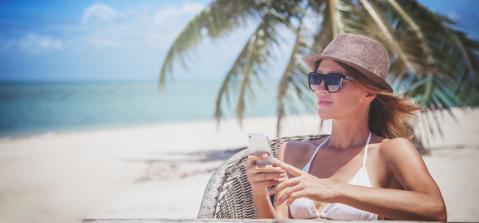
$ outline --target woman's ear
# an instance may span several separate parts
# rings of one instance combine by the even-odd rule
[[[366,96],[365,97],[366,101],[371,102],[377,97],[377,93],[371,92],[366,92]]]

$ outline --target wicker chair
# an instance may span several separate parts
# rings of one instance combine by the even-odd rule
[[[247,157],[250,152],[249,149],[243,149],[231,157],[217,169],[210,179],[207,185],[202,201],[198,216],[199,219],[206,218],[221,218],[225,219],[238,218],[242,219],[251,218],[256,218],[256,212],[252,198],[250,185],[246,177],[244,163]],[[284,142],[291,141],[299,141],[320,139],[321,135],[309,135],[303,136],[284,137],[275,139],[270,142],[273,154],[277,158],[277,153],[280,145]]]

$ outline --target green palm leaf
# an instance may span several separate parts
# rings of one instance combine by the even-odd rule
[[[207,37],[213,39],[222,37],[236,28],[243,26],[250,20],[259,18],[265,11],[266,4],[252,0],[244,0],[236,2],[228,0],[217,0],[212,3],[190,21],[176,39],[169,49],[160,71],[159,86],[163,88],[166,82],[166,77],[172,70],[174,61],[179,60],[181,61],[184,68],[188,68],[187,64],[184,57]]]
[[[248,92],[254,98],[252,87],[252,78],[256,78],[255,83],[261,83],[260,73],[266,73],[274,50],[278,48],[282,39],[278,32],[279,28],[286,28],[290,25],[288,21],[294,14],[295,10],[283,11],[287,13],[278,13],[280,8],[295,7],[294,2],[278,3],[272,5],[272,9],[265,14],[261,22],[253,33],[249,38],[247,42],[231,67],[222,83],[216,99],[215,110],[214,116],[218,123],[224,116],[223,107],[223,103],[231,103],[230,99],[233,95],[233,93],[237,93],[237,100],[235,108],[235,113],[241,126],[246,106],[246,98]]]
[[[308,89],[306,85],[305,76],[306,70],[301,63],[301,52],[307,49],[308,46],[302,34],[304,28],[303,23],[306,11],[303,12],[299,20],[299,23],[294,33],[295,39],[292,50],[288,59],[288,63],[281,76],[278,88],[277,103],[277,113],[276,136],[280,135],[282,120],[286,114],[286,105],[294,112],[296,112],[299,106],[296,102],[300,101],[306,103],[310,98],[307,97],[306,89]]]
[[[477,42],[470,40],[450,27],[451,21],[445,17],[437,15],[413,1],[400,1],[388,0],[388,2],[378,1],[376,5],[383,13],[385,20],[396,30],[395,34],[406,53],[411,55],[421,72],[409,74],[403,79],[399,77],[395,81],[404,81],[409,82],[410,76],[417,76],[408,91],[406,95],[413,97],[416,101],[430,111],[445,110],[451,115],[450,108],[460,106],[474,105],[473,101],[468,101],[460,98],[461,94],[478,95],[477,72],[478,65],[477,50]],[[435,132],[442,134],[438,124],[437,111],[430,114],[424,114],[429,122],[424,123],[428,127],[420,127],[424,138],[430,138]],[[467,49],[464,44],[468,44]],[[477,101],[477,96],[473,100]],[[467,79],[474,81],[465,81]]]

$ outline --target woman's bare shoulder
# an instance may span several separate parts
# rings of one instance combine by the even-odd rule
[[[407,164],[411,166],[415,165],[416,167],[423,166],[424,162],[421,155],[412,141],[406,138],[400,137],[396,138],[385,140],[381,144],[379,148],[379,153],[382,159],[390,165],[395,166],[399,166]]]
[[[297,141],[295,140],[285,142],[280,145],[279,152],[280,156],[278,157],[285,162],[290,164],[298,168],[302,168],[312,155],[315,149],[322,141],[326,139],[325,135],[321,135],[318,139],[312,140]]]
[[[414,151],[417,152],[417,151],[416,147],[412,141],[406,138],[401,137],[397,137],[397,138],[388,139],[384,139],[380,144],[379,148],[382,155],[391,156],[395,156],[399,154],[397,153],[402,153]]]

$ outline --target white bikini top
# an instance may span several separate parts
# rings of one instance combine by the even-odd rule
[[[351,206],[340,203],[328,203],[321,212],[318,211],[313,200],[306,198],[298,198],[291,203],[289,207],[292,217],[304,219],[309,218],[315,218],[319,217],[338,220],[378,220],[378,215],[373,213],[358,209]],[[371,134],[370,132],[365,146],[365,150],[362,165],[360,169],[350,181],[348,184],[363,186],[368,187],[372,187],[365,166],[367,158],[368,146],[371,138]],[[316,149],[316,150],[308,163],[304,166],[303,171],[308,172],[314,158],[321,147],[329,138],[323,141]]]

